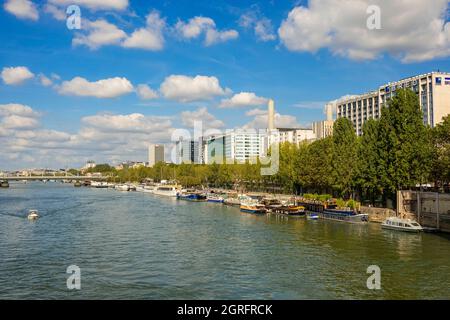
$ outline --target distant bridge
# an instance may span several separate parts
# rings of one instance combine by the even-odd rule
[[[50,180],[72,180],[83,181],[88,180],[99,181],[106,180],[111,177],[107,176],[94,177],[88,176],[0,176],[0,181],[4,180],[13,181],[19,181],[24,180],[29,181]]]

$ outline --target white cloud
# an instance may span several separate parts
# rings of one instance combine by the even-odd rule
[[[18,85],[29,79],[33,78],[35,76],[34,75],[28,68],[23,66],[18,66],[20,67],[4,67],[1,73],[1,76],[4,83],[10,85]]]
[[[268,122],[267,110],[257,109],[248,111],[247,114],[249,116],[255,116],[254,119],[243,126],[244,129],[262,129],[267,128]],[[300,126],[295,116],[287,115],[282,115],[276,112],[274,121],[275,123],[275,127],[280,128],[295,128]]]
[[[47,3],[44,8],[44,12],[45,12],[53,16],[56,20],[63,21],[65,20],[67,16],[66,13],[62,7],[58,7],[54,5]]]
[[[133,86],[129,80],[125,78],[117,77],[104,79],[93,82],[89,82],[89,81],[81,77],[76,77],[69,81],[64,81],[58,88],[58,92],[65,95],[86,96],[101,98],[114,98],[131,92],[134,90]]]
[[[147,16],[146,21],[146,27],[135,30],[128,38],[126,38],[122,45],[127,48],[138,48],[150,50],[159,50],[163,49],[164,45],[164,37],[162,32],[166,25],[165,20],[161,18],[159,13],[157,11],[153,11]]]
[[[49,0],[49,3],[62,7],[72,5],[77,5],[88,8],[94,10],[123,10],[128,7],[129,1],[127,0]]]
[[[3,117],[2,121],[0,124],[3,127],[7,129],[18,129],[16,130],[25,129],[31,129],[35,128],[39,126],[39,122],[35,118],[19,116],[20,115],[11,115],[9,116]]]
[[[0,166],[12,168],[26,166],[37,167],[42,166],[49,167],[81,166],[86,160],[94,158],[96,162],[116,162],[126,160],[134,160],[145,161],[147,157],[147,148],[149,143],[171,143],[170,137],[174,129],[171,122],[170,118],[158,116],[148,116],[140,114],[98,114],[82,118],[80,131],[72,133],[42,128],[37,118],[40,114],[27,106],[16,104],[0,105],[0,144],[2,148],[0,155]]]
[[[113,24],[110,23],[103,19],[101,19],[94,21],[86,21],[85,25],[83,25],[83,33],[81,32],[77,33],[72,41],[72,45],[85,45],[92,49],[97,49],[102,46],[107,45],[117,45],[121,43],[123,39],[127,38],[126,33]]]
[[[245,113],[247,117],[248,116],[265,115],[267,114],[267,110],[257,108],[249,110]]]
[[[53,81],[49,78],[43,74],[40,74],[39,76],[39,80],[41,84],[42,85],[48,87],[46,86],[51,86],[53,83]]]
[[[420,0],[400,1],[366,0],[343,1],[337,0],[310,0],[308,7],[298,6],[293,9],[282,23],[278,31],[282,43],[291,51],[300,51],[315,52],[320,49],[327,48],[334,54],[358,60],[373,59],[380,57],[383,53],[387,53],[405,62],[423,61],[439,57],[446,57],[450,55],[450,24],[445,19],[448,4],[448,0],[434,0],[432,3]],[[381,30],[371,30],[367,28],[367,20],[370,16],[365,12],[370,5],[378,5],[381,10]]]
[[[143,100],[148,100],[158,98],[158,94],[155,90],[151,89],[148,85],[143,84],[139,84],[141,85],[138,85],[136,90],[139,97]]]
[[[214,20],[208,17],[196,16],[198,17],[190,18],[188,22],[178,21],[175,26],[175,30],[182,38],[187,39],[192,39],[200,37],[203,34],[205,34],[205,38],[204,42],[205,46],[210,46],[221,42],[225,42],[229,40],[236,39],[239,35],[237,31],[232,29],[228,30],[219,31],[216,27]]]
[[[205,31],[210,28],[215,28],[216,26],[214,20],[208,17],[196,16],[198,17],[191,18],[188,22],[178,21],[175,27],[176,31],[184,38],[189,39],[197,38]]]
[[[11,103],[7,104],[4,104],[0,105],[0,117],[5,117],[13,115],[17,115],[18,116],[35,118],[39,116],[40,114],[32,109],[32,108],[26,105],[19,104],[15,103]]]
[[[222,128],[225,126],[224,122],[218,119],[213,115],[209,113],[206,107],[201,107],[194,111],[182,111],[181,116],[182,124],[189,128],[193,128],[196,121],[202,121],[202,126],[204,130],[211,129],[217,129]]]
[[[223,99],[220,105],[218,106],[221,108],[236,108],[240,107],[259,106],[264,104],[267,103],[268,99],[263,97],[256,96],[256,94],[252,92],[241,92],[237,94],[236,94],[232,97],[228,99]]]
[[[205,44],[206,46],[210,46],[218,43],[225,42],[229,40],[237,39],[239,34],[236,30],[217,31],[216,29],[208,29],[206,33]]]
[[[39,14],[35,4],[32,1],[28,0],[7,0],[4,5],[5,10],[12,14],[21,19],[30,19],[35,21],[39,19]]]
[[[258,10],[253,10],[255,11],[250,11],[242,15],[239,20],[239,26],[246,28],[252,28],[259,41],[271,41],[276,39],[276,35],[275,35],[273,26],[271,20],[263,16]]]
[[[210,99],[216,96],[224,96],[230,89],[223,89],[220,85],[219,81],[216,77],[212,76],[211,77],[198,75],[194,77],[190,77],[182,75],[172,75],[166,78],[160,87],[160,91],[165,98],[182,102],[190,102]]]

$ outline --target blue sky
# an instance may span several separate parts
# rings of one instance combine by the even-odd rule
[[[450,32],[447,1],[433,0],[436,9],[423,15],[420,7],[424,1],[417,1],[417,8],[396,6],[387,1],[372,1],[381,7],[382,30],[367,33],[366,27],[356,20],[366,21],[368,15],[363,8],[367,1],[361,0],[349,10],[346,3],[333,0],[291,1],[183,1],[73,0],[81,9],[82,30],[68,30],[64,16],[68,1],[62,0],[39,1],[9,0],[3,2],[0,11],[0,69],[24,66],[34,75],[23,80],[0,81],[0,101],[4,118],[13,114],[10,104],[27,106],[37,113],[34,125],[20,126],[0,125],[0,145],[5,151],[0,157],[0,169],[47,166],[80,166],[87,158],[99,161],[145,160],[145,142],[168,142],[168,135],[152,132],[151,123],[169,120],[170,124],[157,130],[168,130],[189,126],[183,115],[195,115],[218,128],[232,128],[255,124],[259,121],[250,110],[265,109],[264,98],[274,98],[281,125],[309,126],[312,121],[324,119],[323,104],[347,94],[357,94],[373,89],[386,82],[439,69],[450,73]],[[163,92],[161,85],[172,75],[183,75],[188,80],[201,75],[207,83],[214,77],[219,81],[217,90],[204,97],[183,98],[181,93]],[[81,92],[97,81],[124,77],[132,88],[106,98]],[[139,132],[130,127],[135,123],[116,124],[119,129],[105,127],[102,115],[125,116],[132,114],[143,115],[137,123],[143,127]],[[89,37],[95,29],[93,22],[101,20],[114,27],[115,40],[107,41],[102,38],[93,44]],[[145,48],[135,42],[129,46],[123,44],[139,29],[149,30],[164,39],[158,44],[146,42]],[[253,100],[223,108],[220,103],[242,92],[254,94]],[[187,36],[190,19],[197,17],[209,18],[195,35]],[[158,96],[145,100],[136,93],[138,85],[145,85]],[[76,77],[84,78],[88,84],[80,89],[71,82]],[[104,144],[103,151],[94,152],[83,146]],[[208,30],[216,37],[212,44],[205,44]],[[62,135],[57,141],[43,141],[53,133]],[[151,12],[162,27],[155,27],[155,21],[145,22]],[[429,26],[434,19],[441,22],[441,29]],[[51,80],[51,84],[41,85],[41,75]],[[345,14],[356,14],[359,19],[345,19]],[[97,135],[94,139],[83,133],[83,129]],[[107,30],[99,30],[98,37],[108,36]],[[116,144],[108,146],[108,139],[121,140]],[[402,23],[417,33],[402,27]],[[94,86],[94,91],[105,89]],[[420,13],[421,19],[413,18]]]

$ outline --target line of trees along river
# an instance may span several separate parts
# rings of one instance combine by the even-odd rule
[[[287,143],[280,144],[280,164],[278,173],[272,176],[262,176],[260,172],[261,164],[214,164],[210,165],[188,164],[179,165],[158,163],[153,167],[127,168],[117,171],[107,165],[97,166],[93,171],[102,171],[115,177],[115,181],[139,181],[149,177],[157,181],[164,179],[171,180],[175,179],[184,186],[202,186],[233,188],[249,191],[261,191],[295,193],[327,193],[347,199],[354,197],[367,203],[378,204],[385,204],[388,199],[394,199],[396,190],[412,188],[418,185],[433,182],[440,189],[450,182],[450,115],[445,117],[442,123],[433,128],[424,125],[417,94],[408,89],[400,89],[389,102],[389,107],[383,107],[380,120],[369,120],[364,123],[362,136],[358,137],[355,133],[351,121],[345,118],[338,119],[335,123],[333,136],[312,142],[298,145]]]

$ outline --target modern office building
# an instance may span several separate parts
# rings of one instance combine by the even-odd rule
[[[386,104],[395,94],[397,89],[404,88],[408,88],[414,91],[418,95],[421,110],[423,113],[423,123],[432,127],[441,122],[443,118],[450,113],[450,73],[438,72],[432,72],[415,76],[382,85],[377,90],[360,95],[344,98],[338,101],[336,109],[337,114],[337,119],[344,117],[352,121],[354,127],[357,134],[361,136],[364,122],[370,119],[379,119],[382,111],[382,106]]]
[[[264,147],[264,139],[267,135],[265,131],[259,130],[249,130],[240,129],[229,132],[227,132],[224,137],[225,146],[224,148],[226,161],[230,161],[234,160],[239,163],[243,163],[250,160],[255,160],[256,158],[264,156],[264,152],[266,151]]]
[[[189,139],[189,140],[180,139],[180,140],[176,142],[176,164],[187,163],[191,163],[198,164],[201,158],[201,144],[197,141]]]
[[[154,144],[150,144],[148,150],[148,166],[153,167],[156,163],[165,161],[164,154],[164,145]]]

